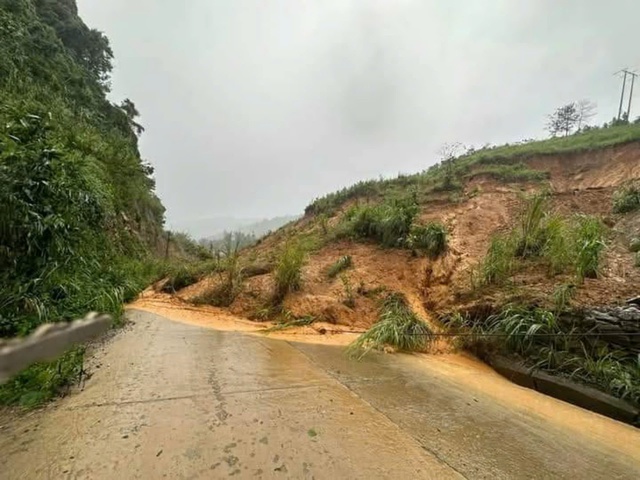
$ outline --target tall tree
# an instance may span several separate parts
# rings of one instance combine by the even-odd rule
[[[556,111],[548,117],[547,129],[553,137],[561,133],[565,136],[568,136],[575,128],[578,122],[579,118],[578,105],[574,102],[573,102],[556,109]]]

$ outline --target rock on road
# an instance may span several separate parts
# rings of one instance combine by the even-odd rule
[[[577,421],[561,424],[518,402],[500,401],[499,395],[471,381],[467,384],[444,370],[423,368],[411,356],[375,354],[358,363],[346,359],[338,347],[287,342],[234,332],[223,332],[175,322],[151,313],[130,310],[132,325],[92,353],[92,375],[82,391],[64,398],[51,407],[21,417],[0,418],[0,479],[86,478],[107,479],[204,478],[313,478],[317,479],[428,478],[640,478],[640,431],[516,386],[508,386],[528,402],[553,402],[554,410]]]

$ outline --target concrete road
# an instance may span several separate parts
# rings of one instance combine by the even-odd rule
[[[284,342],[240,333],[222,332],[174,322],[147,312],[131,311],[132,325],[97,350],[91,359],[93,374],[81,392],[65,398],[52,407],[21,418],[0,418],[0,479],[90,478],[107,479],[204,478],[313,478],[317,479],[430,478],[640,478],[640,436],[635,429],[558,402],[558,408],[576,416],[578,429],[551,420],[521,404],[510,406],[472,380],[465,382],[441,369],[427,369],[410,356],[377,354],[358,362],[346,360],[339,347]],[[521,398],[535,399],[539,394],[527,391]]]

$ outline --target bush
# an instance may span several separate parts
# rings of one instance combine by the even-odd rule
[[[397,200],[373,206],[362,206],[354,207],[347,212],[340,230],[341,235],[359,239],[371,239],[386,247],[404,247],[410,232],[413,221],[418,211],[418,207],[414,200]]]
[[[379,320],[367,331],[348,347],[347,352],[350,357],[361,358],[373,349],[380,349],[386,345],[390,345],[401,351],[424,351],[429,345],[433,338],[429,326],[420,319],[416,315],[411,309],[405,297],[398,293],[392,293],[385,298],[379,310]]]
[[[569,219],[562,218],[549,212],[547,198],[542,195],[535,195],[528,200],[520,216],[519,227],[508,234],[493,237],[487,254],[479,267],[479,284],[500,284],[507,280],[518,265],[517,260],[535,260],[547,263],[549,275],[556,275],[565,272],[571,267],[575,268],[575,274],[580,282],[585,278],[595,278],[599,273],[601,258],[605,245],[604,240],[606,232],[604,224],[596,217],[585,215],[578,215]]]
[[[416,225],[412,227],[410,236],[407,244],[412,248],[423,251],[431,258],[434,259],[440,256],[446,252],[448,243],[447,240],[447,231],[445,226],[438,222],[433,222],[426,225]]]
[[[343,304],[348,307],[352,309],[356,307],[355,297],[352,284],[349,278],[346,274],[342,274],[340,277],[344,289],[344,293]]]
[[[280,304],[289,292],[299,290],[302,283],[302,268],[305,262],[306,252],[299,244],[288,243],[284,248],[277,261],[274,275],[275,283],[275,288],[273,300],[275,304]]]
[[[634,182],[616,191],[613,198],[613,211],[616,213],[627,213],[640,209],[640,182]]]
[[[465,341],[465,347],[485,355],[497,352],[518,354],[531,368],[538,368],[553,373],[577,378],[583,382],[594,386],[616,397],[629,400],[638,406],[640,402],[640,370],[637,357],[619,352],[612,352],[590,337],[581,335],[575,324],[568,324],[553,313],[539,308],[530,309],[522,307],[509,306],[499,313],[484,319],[470,320],[459,315],[455,316],[449,326],[461,328],[466,335],[457,338]],[[558,289],[564,295],[572,295],[573,286],[566,285]]]
[[[327,272],[328,277],[333,279],[339,274],[348,269],[352,267],[352,259],[350,255],[346,255],[341,257],[334,263],[330,266]]]

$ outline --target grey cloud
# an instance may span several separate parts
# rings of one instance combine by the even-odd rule
[[[600,1],[593,0],[467,1],[372,0],[191,0],[187,2],[139,0],[78,1],[85,22],[108,33],[116,56],[113,84],[113,99],[131,97],[139,108],[146,131],[140,144],[144,155],[156,166],[158,191],[168,209],[169,224],[213,216],[266,217],[299,212],[314,197],[361,179],[425,169],[436,161],[437,147],[448,140],[478,145],[543,136],[544,116],[561,103],[585,97],[599,105],[599,123],[614,116],[620,82],[611,74],[624,66],[640,66],[640,55],[634,35],[640,4],[632,0]]]

